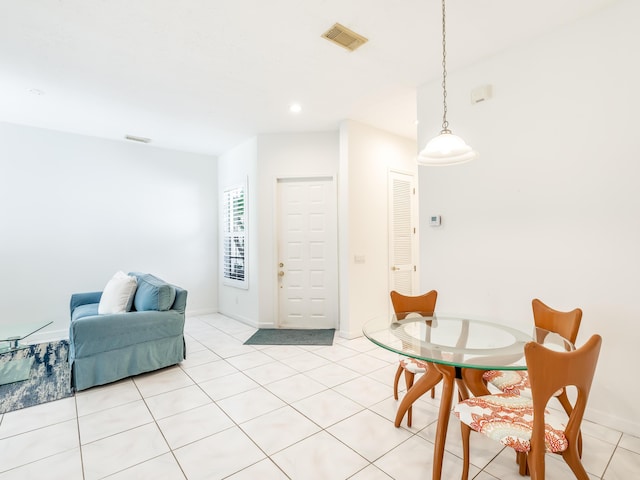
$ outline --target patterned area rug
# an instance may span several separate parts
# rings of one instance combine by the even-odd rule
[[[243,344],[248,345],[332,345],[334,337],[335,329],[260,329]]]
[[[73,392],[70,385],[70,370],[68,360],[69,345],[67,340],[32,345],[28,348],[6,353],[0,355],[0,368],[7,362],[27,357],[34,357],[29,379],[0,386],[0,414],[72,396]]]

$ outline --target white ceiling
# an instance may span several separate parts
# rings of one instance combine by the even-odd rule
[[[340,121],[349,118],[415,139],[415,87],[441,75],[441,2],[435,0],[0,0],[0,120],[107,138],[122,139],[127,134],[152,138],[152,145],[186,151],[216,155],[259,133],[337,130]],[[447,0],[447,63],[449,71],[523,42],[586,15],[617,0]],[[337,21],[368,38],[369,42],[353,53],[320,38]],[[287,107],[297,101],[304,107],[300,114],[292,116]]]

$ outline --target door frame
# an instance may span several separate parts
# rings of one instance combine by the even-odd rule
[[[278,175],[273,179],[273,223],[275,227],[273,231],[274,236],[271,275],[271,279],[277,279],[278,270],[280,219],[280,214],[278,198],[279,192],[278,187],[278,183],[283,180],[292,180],[297,181],[325,179],[330,182],[331,190],[332,195],[335,201],[335,237],[336,253],[335,272],[336,284],[335,288],[336,310],[337,315],[335,329],[339,331],[341,322],[340,311],[340,256],[339,233],[339,224],[338,211],[339,213],[338,182],[337,175],[330,173],[325,174]],[[278,281],[274,280],[273,294],[274,304],[273,315],[275,328],[280,328],[281,324],[280,319],[280,295],[278,285]]]

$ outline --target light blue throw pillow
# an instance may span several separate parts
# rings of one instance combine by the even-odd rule
[[[137,288],[134,299],[134,306],[137,311],[165,311],[170,309],[174,302],[176,294],[175,288],[154,276],[149,274],[136,274],[138,280],[137,284]]]

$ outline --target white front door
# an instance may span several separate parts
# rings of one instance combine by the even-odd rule
[[[278,179],[277,185],[278,215],[278,258],[279,326],[286,328],[338,328],[338,283],[336,186],[333,177]]]
[[[404,295],[414,295],[417,259],[416,255],[417,245],[416,225],[417,221],[415,196],[414,179],[412,175],[391,171],[389,175],[389,244],[390,248],[389,257],[389,280],[390,290],[395,290]]]

